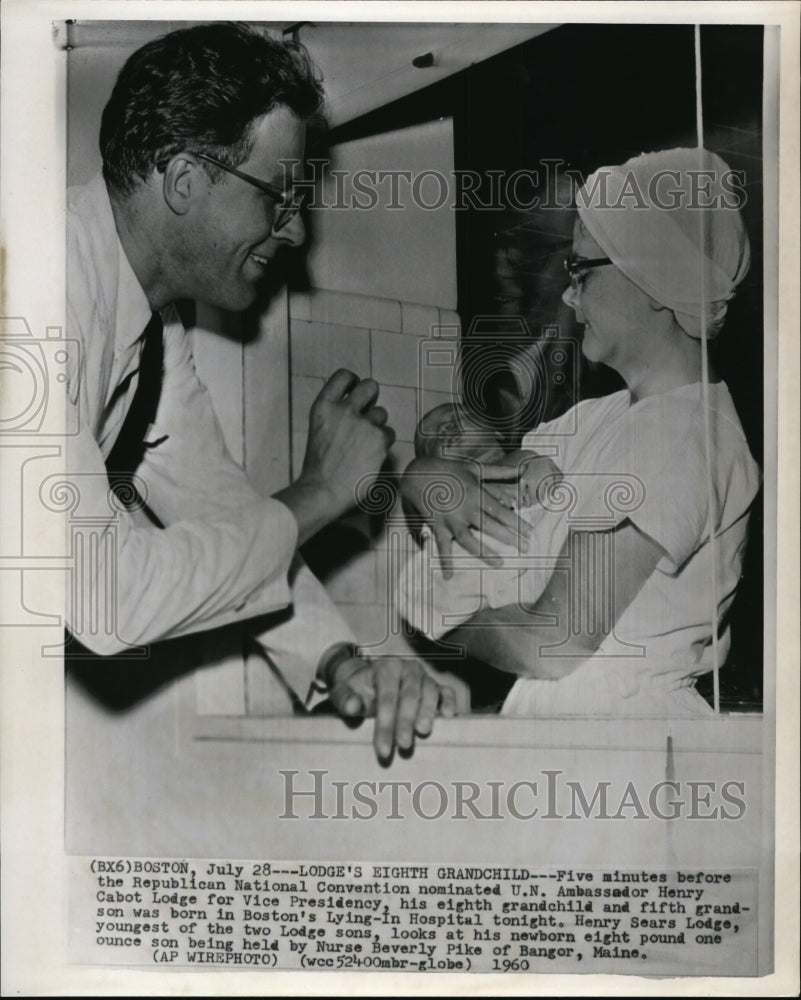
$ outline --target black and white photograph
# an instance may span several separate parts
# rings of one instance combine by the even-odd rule
[[[2,10],[3,228],[0,334],[3,992],[8,995],[513,994],[798,995],[798,5],[763,4],[75,2],[9,3]]]

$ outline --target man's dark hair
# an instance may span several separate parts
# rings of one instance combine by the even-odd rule
[[[320,123],[323,93],[319,76],[305,48],[300,43],[275,40],[241,23],[205,24],[173,32],[144,45],[129,58],[121,71],[102,116],[100,142],[104,177],[108,186],[123,194],[130,194],[160,162],[183,150],[206,153],[234,168],[249,157],[253,144],[253,122],[279,105],[287,106],[305,122]],[[203,164],[215,180],[219,173],[214,166]]]

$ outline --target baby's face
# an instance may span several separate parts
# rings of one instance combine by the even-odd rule
[[[488,431],[472,420],[463,412],[451,408],[442,412],[436,424],[436,436],[430,440],[431,453],[437,457],[473,459],[486,461],[504,456],[499,436]]]
[[[468,435],[461,433],[436,438],[432,445],[432,453],[437,457],[479,459],[486,449],[473,438]]]

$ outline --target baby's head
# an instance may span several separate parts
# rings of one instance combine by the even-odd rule
[[[433,408],[421,418],[415,433],[415,455],[419,457],[471,458],[476,460],[503,457],[502,434],[483,427],[471,418],[464,407],[451,403],[444,403]]]

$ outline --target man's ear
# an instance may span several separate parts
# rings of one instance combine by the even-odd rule
[[[191,154],[182,153],[175,156],[170,159],[164,171],[162,181],[162,191],[165,202],[173,213],[184,216],[190,210],[193,198],[197,197],[209,180],[198,160]]]

